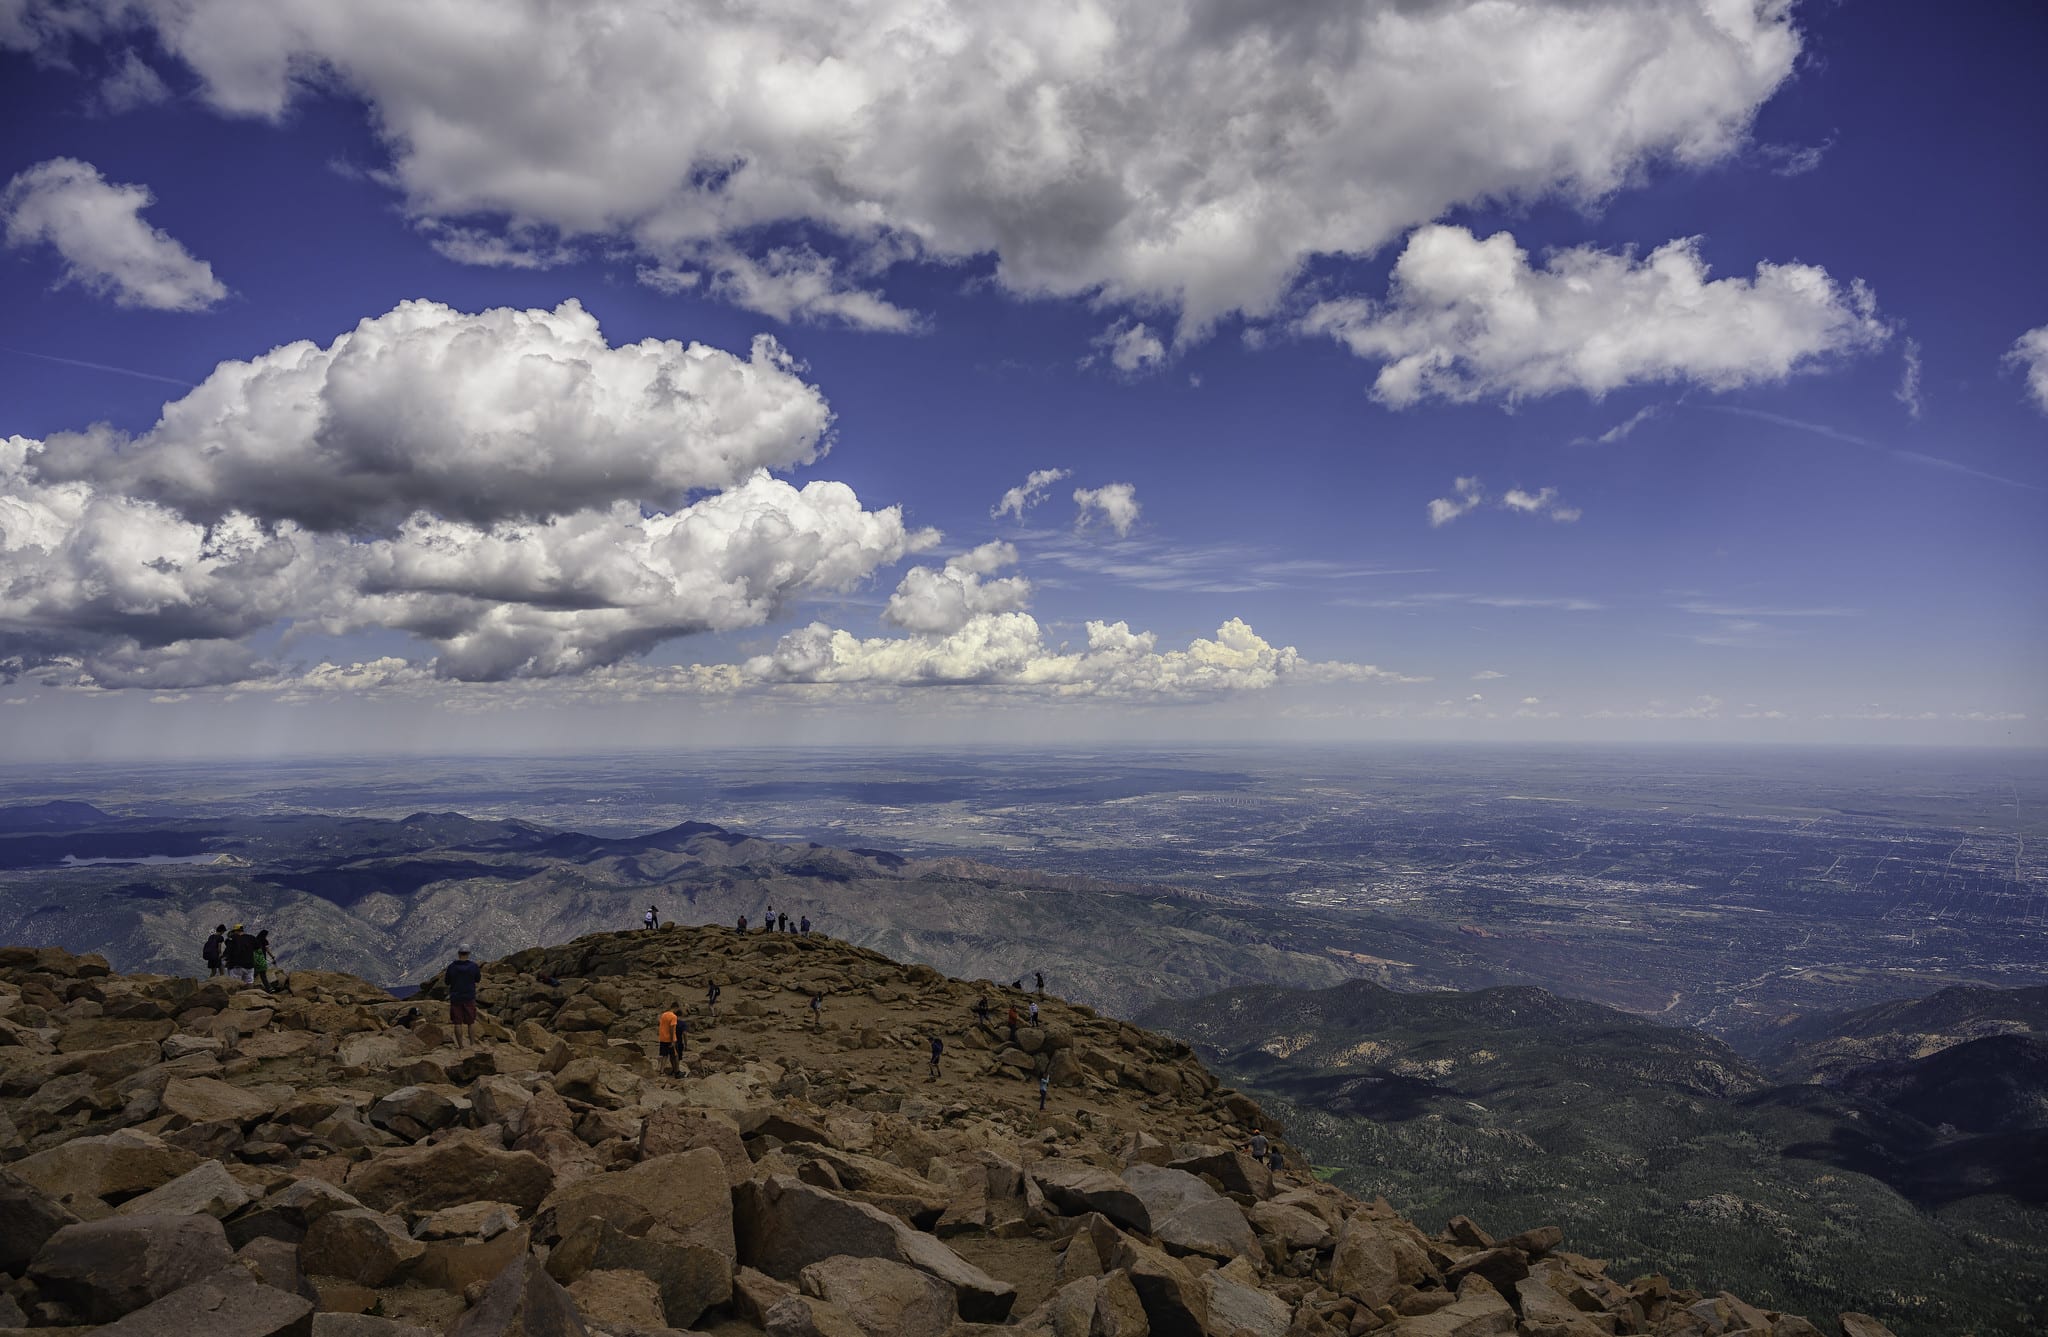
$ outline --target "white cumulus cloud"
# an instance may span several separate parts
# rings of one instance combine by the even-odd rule
[[[658,264],[690,258],[707,245],[743,246],[759,260],[765,237],[806,229],[876,263],[993,259],[995,281],[1016,294],[1097,296],[1175,312],[1193,331],[1232,311],[1269,312],[1315,254],[1367,254],[1463,201],[1606,198],[1655,161],[1702,167],[1740,152],[1757,109],[1792,75],[1803,41],[1785,0],[1441,0],[1427,4],[1232,4],[1211,0],[1057,0],[1049,4],[885,0],[853,7],[768,0],[448,0],[427,6],[390,0],[12,0],[0,40],[53,54],[83,41],[131,43],[138,28],[191,71],[200,97],[225,114],[283,119],[300,96],[338,88],[358,98],[391,157],[388,174],[412,215],[619,240]]]
[[[1463,227],[1436,225],[1418,229],[1395,264],[1388,300],[1340,299],[1316,305],[1300,323],[1303,331],[1334,336],[1359,356],[1382,364],[1372,393],[1390,406],[1407,407],[1432,397],[1461,402],[1493,397],[1509,401],[1576,390],[1596,397],[1633,384],[1679,382],[1720,389],[1780,381],[1833,355],[1867,351],[1886,343],[1892,331],[1877,315],[1874,296],[1858,281],[1840,285],[1817,265],[1760,263],[1754,276],[1710,279],[1695,238],[1672,241],[1643,257],[1582,247],[1552,253],[1539,268],[1505,231],[1483,239]]]
[[[36,672],[57,683],[162,689],[295,680],[282,658],[296,632],[408,631],[435,652],[419,672],[470,683],[605,673],[675,637],[764,625],[800,597],[843,592],[940,537],[907,527],[898,507],[868,510],[842,482],[782,482],[763,465],[807,460],[817,451],[830,412],[771,340],[758,341],[750,358],[657,340],[610,349],[582,308],[467,315],[421,301],[372,320],[326,348],[303,342],[221,368],[132,442],[105,430],[0,443],[0,679]],[[944,574],[991,608],[1022,600],[1022,581],[983,580],[1015,552],[994,544],[956,559]],[[269,632],[286,648],[263,655],[251,647]]]
[[[1161,650],[1153,633],[1132,631],[1126,622],[1088,621],[1085,647],[1048,646],[1038,622],[1026,612],[978,614],[946,634],[864,639],[818,622],[784,636],[771,653],[751,659],[743,666],[746,677],[759,684],[822,684],[845,688],[980,687],[1055,699],[1175,699],[1310,683],[1419,681],[1368,664],[1306,661],[1294,647],[1274,647],[1238,618],[1224,623],[1213,639],[1197,638],[1184,649]]]
[[[1021,523],[1026,511],[1043,499],[1050,485],[1071,476],[1071,471],[1064,469],[1044,469],[1031,471],[1023,484],[1007,490],[997,504],[990,512],[991,518],[999,518],[1007,514],[1014,514]]]
[[[1431,499],[1426,510],[1432,527],[1441,527],[1476,509],[1490,504],[1496,509],[1522,514],[1544,516],[1561,523],[1573,523],[1582,517],[1582,510],[1563,503],[1556,487],[1545,487],[1533,492],[1517,487],[1511,488],[1495,501],[1487,496],[1479,479],[1473,476],[1460,476],[1454,480],[1453,496]]]
[[[15,175],[0,193],[0,217],[6,244],[13,249],[48,243],[65,262],[65,280],[112,299],[120,306],[172,311],[199,311],[218,303],[228,294],[207,263],[192,256],[181,243],[140,217],[155,198],[144,185],[109,183],[92,164],[61,156],[32,166]]]
[[[1460,517],[1484,503],[1485,499],[1479,478],[1470,476],[1460,476],[1454,480],[1452,497],[1432,499],[1428,505],[1427,511],[1431,527],[1440,527]]]
[[[204,518],[236,510],[325,530],[389,529],[420,510],[473,523],[565,513],[627,499],[669,505],[692,489],[728,486],[762,468],[801,465],[817,457],[832,417],[824,399],[772,337],[757,337],[747,358],[704,345],[654,339],[611,347],[592,316],[572,299],[552,311],[497,309],[471,314],[417,299],[362,323],[324,347],[301,340],[247,361],[225,361],[193,392],[165,406],[157,425],[131,442],[108,441],[100,432],[52,437],[40,468],[45,477],[85,479]]]
[[[908,631],[927,634],[952,634],[977,617],[1020,610],[1027,606],[1032,585],[1022,575],[987,580],[994,572],[1017,561],[1016,547],[1006,542],[990,542],[947,562],[943,568],[914,567],[907,571],[884,609],[883,620]]]
[[[2034,402],[2044,413],[2048,413],[2048,324],[2026,332],[2017,339],[2005,359],[2007,365],[2021,371],[2026,380],[2027,392]]]
[[[1140,515],[1141,507],[1135,496],[1135,486],[1129,483],[1113,482],[1097,488],[1083,488],[1074,490],[1073,499],[1080,511],[1078,523],[1084,527],[1098,517],[1120,536],[1127,536]]]
[[[1163,341],[1145,323],[1119,320],[1094,339],[1092,344],[1099,352],[1085,360],[1084,365],[1093,361],[1095,356],[1106,356],[1115,370],[1127,376],[1133,376],[1161,365],[1165,362],[1168,351]]]

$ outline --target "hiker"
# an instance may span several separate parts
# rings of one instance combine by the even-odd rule
[[[226,934],[226,925],[217,925],[212,934],[206,939],[202,949],[203,960],[208,969],[208,977],[213,979],[225,973],[222,961]]]
[[[1037,1027],[1040,1019],[1039,1010],[1039,1005],[1035,999],[1029,1003],[1029,1022],[1033,1027]]]
[[[687,1023],[680,1015],[683,1009],[681,1004],[676,1004],[659,1016],[657,1029],[659,1056],[667,1062],[669,1074],[674,1077],[681,1077],[680,1056],[687,1030]]]
[[[456,958],[444,971],[444,980],[447,985],[451,1026],[458,1050],[475,1043],[475,1026],[477,1014],[477,996],[481,973],[481,965],[472,960],[470,947],[465,944],[458,946]]]
[[[396,1024],[409,1030],[424,1017],[421,1009],[416,1006],[411,1006],[397,1020]]]
[[[270,946],[268,929],[256,934],[251,963],[256,982],[267,992],[273,991],[268,973],[274,961]]]
[[[708,985],[706,996],[707,1010],[715,1017],[716,1009],[722,989],[717,980],[713,978]]]
[[[244,925],[238,924],[233,927],[224,945],[223,959],[230,975],[243,984],[253,983],[253,974],[256,939],[246,933]]]
[[[822,1023],[822,993],[813,993],[808,1006],[813,1018],[813,1030],[821,1029]]]
[[[1284,1168],[1284,1157],[1279,1144],[1275,1143],[1270,1147],[1269,1160],[1269,1169],[1276,1174],[1280,1173]]]
[[[1020,1023],[1020,1016],[1014,1003],[1008,1007],[1007,1021],[1010,1043],[1016,1045]]]
[[[777,930],[785,933],[789,931],[789,920],[786,912],[778,914],[778,923]]]
[[[643,916],[644,928],[650,931],[657,929],[659,922],[658,910],[655,905],[650,905]]]
[[[1246,1150],[1255,1161],[1264,1162],[1268,1157],[1270,1146],[1269,1141],[1260,1129],[1255,1127],[1248,1142]]]
[[[989,1023],[990,1009],[986,994],[984,991],[977,999],[973,1011],[978,1023],[986,1029]]]
[[[771,931],[774,929],[776,913],[771,905],[766,907],[764,919],[764,931]]]
[[[810,922],[806,914],[800,919],[799,934],[807,936],[810,931]]]
[[[1038,1080],[1038,1094],[1039,1100],[1038,1107],[1041,1112],[1046,1109],[1049,1087],[1049,1075],[1041,1073]]]
[[[939,1076],[941,1056],[943,1052],[943,1042],[936,1033],[930,1036],[929,1081],[937,1081]]]
[[[744,914],[740,914],[737,919],[737,932],[743,935],[746,933],[748,926],[748,917]]]
[[[1036,991],[1039,995],[1043,995],[1045,991],[1045,979],[1043,971],[1034,971]]]

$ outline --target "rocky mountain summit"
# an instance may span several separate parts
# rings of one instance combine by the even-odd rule
[[[1277,1171],[1243,1153],[1254,1128],[1280,1133],[1254,1101],[1221,1085],[1186,1045],[1050,996],[1032,999],[820,937],[690,928],[592,935],[486,965],[478,1047],[454,1047],[437,984],[404,1001],[348,975],[300,972],[285,995],[183,977],[112,974],[103,959],[47,949],[0,948],[0,1331],[277,1337],[659,1335],[693,1331],[733,1337],[1292,1337],[1615,1337],[1797,1337],[1822,1331],[1805,1320],[1645,1276],[1624,1283],[1541,1223],[1502,1238],[1461,1217],[1437,1235],[1319,1180],[1289,1148]],[[653,1058],[656,1016],[674,1006],[688,1023],[682,1076]],[[1874,1319],[1843,1314],[1842,1337],[1884,1337]]]

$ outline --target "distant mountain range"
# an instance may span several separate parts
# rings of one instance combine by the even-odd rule
[[[1327,989],[1244,988],[1153,1008],[1140,1021],[1190,1041],[1207,1064],[1282,1112],[1295,1136],[1354,1193],[1382,1195],[1432,1229],[1460,1213],[1513,1224],[1555,1221],[1622,1272],[1660,1267],[1680,1276],[1722,1276],[1734,1289],[1787,1309],[1821,1310],[1852,1294],[1871,1304],[1870,1277],[1890,1279],[1880,1314],[1902,1334],[2026,1332],[2048,1285],[2048,1033],[1992,1033],[2035,1014],[2045,990],[1953,989],[1921,1001],[1802,1021],[1769,1069],[1704,1035],[1524,987],[1461,993],[1399,993],[1355,980]],[[1918,1054],[1842,1067],[1850,1052]]]
[[[437,970],[465,942],[489,958],[599,930],[635,926],[651,902],[668,922],[758,924],[771,906],[843,940],[963,977],[1010,981],[1044,969],[1062,995],[1114,1012],[1131,1013],[1158,1000],[1254,982],[1327,985],[1352,973],[1313,925],[1249,902],[1201,892],[996,868],[960,858],[910,859],[888,852],[759,839],[698,821],[638,836],[604,836],[451,813],[418,812],[399,820],[303,815],[232,816],[166,823],[107,817],[56,831],[48,817],[9,819],[0,813],[0,940],[102,952],[122,971],[196,971],[202,941],[217,922],[268,928],[286,966],[320,966],[397,985]],[[67,860],[179,860],[65,866]]]

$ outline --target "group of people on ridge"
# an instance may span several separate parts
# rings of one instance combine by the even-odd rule
[[[786,913],[778,913],[771,905],[765,910],[760,928],[761,932],[795,932],[802,935],[809,935],[811,923],[806,913],[793,923]],[[749,930],[749,916],[742,914],[737,917],[736,930],[742,934]]]
[[[268,973],[278,965],[267,929],[253,935],[247,933],[243,924],[236,924],[231,928],[221,923],[205,941],[201,953],[210,978],[230,977],[244,984],[257,984],[267,992],[276,991]]]

